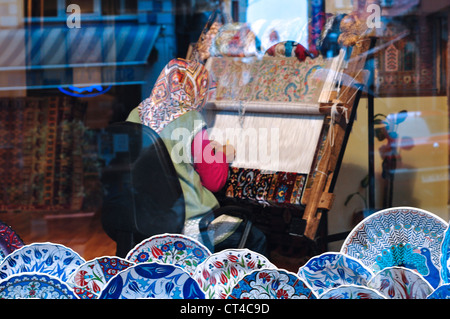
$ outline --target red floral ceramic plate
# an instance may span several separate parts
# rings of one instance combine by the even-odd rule
[[[88,261],[77,268],[71,275],[68,282],[73,288],[74,291],[80,299],[97,299],[101,291],[113,276],[135,264],[119,257],[111,257],[105,256]]]
[[[199,283],[200,287],[205,293],[206,299],[225,299],[231,292],[234,286],[247,274],[255,270],[265,268],[274,269],[276,268],[267,258],[260,254],[247,249],[227,249],[220,252],[212,254],[203,263],[199,265],[193,277]]]
[[[180,267],[191,275],[194,273],[198,265],[204,261],[207,257],[211,255],[210,251],[203,245],[199,242],[189,237],[178,234],[167,234],[156,235],[149,238],[136,245],[127,255],[125,259],[137,264],[145,262],[156,262],[175,265]]]
[[[260,270],[256,270],[248,274],[235,285],[232,291],[228,296],[228,299],[316,299],[316,296],[310,287],[295,274],[281,269],[262,269]]]
[[[12,252],[24,246],[24,243],[14,230],[9,226],[0,221],[0,261],[2,260],[8,255]]]
[[[379,292],[388,299],[426,299],[434,290],[430,284],[418,273],[410,269],[402,267],[388,267],[377,273],[368,283],[368,287],[374,289]]]

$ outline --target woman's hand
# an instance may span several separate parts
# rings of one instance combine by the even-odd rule
[[[220,151],[224,153],[226,157],[226,162],[229,163],[233,162],[235,158],[235,148],[231,145],[229,144],[223,145],[218,142],[213,140],[214,141],[209,141],[215,155],[216,151]]]
[[[232,145],[228,144],[227,145],[223,145],[222,149],[224,154],[226,155],[226,159],[227,163],[230,163],[234,161],[236,152],[235,153],[235,149]]]

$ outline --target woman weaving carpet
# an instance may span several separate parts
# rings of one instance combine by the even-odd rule
[[[173,162],[182,188],[185,200],[187,227],[189,227],[189,221],[198,219],[213,210],[219,208],[219,204],[214,194],[223,188],[227,180],[229,165],[234,159],[234,148],[230,145],[220,145],[216,142],[209,140],[206,124],[201,112],[210,90],[208,72],[204,66],[198,62],[181,59],[173,59],[165,67],[158,78],[149,97],[143,101],[129,114],[127,121],[141,123],[148,126],[160,135],[166,146]],[[217,251],[228,248],[236,248],[242,232],[243,225],[237,224],[237,228],[231,231],[220,240],[214,239],[214,250]],[[265,255],[265,235],[253,226],[245,247]],[[197,227],[199,223],[194,223]]]

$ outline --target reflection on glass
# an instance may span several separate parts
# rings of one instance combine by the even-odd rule
[[[257,96],[262,100],[282,95],[296,98],[301,95],[300,86],[311,94],[317,79],[305,76],[303,70],[331,68],[315,58],[349,57],[340,51],[341,22],[351,11],[363,10],[366,3],[380,3],[382,25],[376,31],[376,44],[367,69],[374,72],[360,73],[361,78],[368,76],[339,176],[333,211],[329,215],[329,233],[338,233],[350,229],[352,212],[366,208],[356,200],[342,203],[349,194],[367,191],[366,177],[368,173],[368,143],[373,142],[377,209],[387,206],[414,206],[431,211],[448,220],[449,121],[448,104],[449,62],[448,1],[384,0],[190,0],[0,0],[0,182],[0,221],[11,224],[26,242],[53,240],[73,246],[87,258],[114,254],[114,244],[104,233],[100,224],[102,151],[100,142],[109,124],[126,120],[133,109],[148,97],[162,68],[173,58],[196,58],[194,48],[209,70],[223,72],[225,81],[219,97],[230,93],[243,120],[251,119],[251,108],[239,102],[262,91],[254,80],[262,74],[265,58],[282,61],[288,52],[312,64],[297,68],[295,63],[265,70],[266,77],[282,74],[265,87],[269,90]],[[369,140],[368,113],[366,106],[372,94],[374,98],[374,120],[383,119],[384,138]],[[81,10],[81,28],[69,28],[66,21],[70,13],[66,11],[68,4],[77,4]],[[220,23],[213,24],[200,42],[201,34],[214,12],[220,12]],[[395,160],[394,178],[386,179],[386,159]],[[96,243],[85,247],[83,236],[96,236]],[[257,61],[251,71],[238,74],[252,59]],[[407,118],[393,126],[396,116],[404,109]],[[304,142],[301,138],[285,145],[288,150]],[[387,182],[391,183],[387,201],[385,195]],[[208,60],[223,62],[208,66]],[[269,127],[279,122],[266,120]],[[343,76],[339,81],[353,81]],[[283,121],[284,129],[291,122]]]
[[[79,7],[80,5],[81,13],[87,14],[90,13],[94,13],[95,8],[98,4],[98,0],[75,0],[77,1],[70,0],[66,0],[66,7],[70,5],[71,4],[77,4]]]
[[[56,17],[58,13],[58,0],[45,0],[47,1],[39,0],[24,0],[25,8],[25,15],[28,17]]]

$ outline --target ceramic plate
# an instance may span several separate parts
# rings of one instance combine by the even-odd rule
[[[26,272],[34,272],[46,274],[56,277],[65,282],[67,282],[70,274],[78,267],[86,261],[71,249],[60,244],[48,243],[34,243],[32,244],[23,246],[10,254],[4,259],[0,265],[0,278],[4,279],[11,275]]]
[[[201,264],[197,268],[194,277],[205,293],[207,299],[225,299],[231,292],[234,286],[246,275],[255,270],[266,268],[274,269],[276,268],[267,258],[260,254],[247,249],[225,249],[210,256]]]
[[[441,247],[441,267],[440,274],[443,285],[444,284],[450,283],[450,226],[445,232],[443,241]]]
[[[151,263],[142,263],[130,267],[118,274],[109,281],[101,293],[99,299],[204,299],[205,296],[198,284],[186,271],[177,266],[167,264]]]
[[[316,299],[316,297],[312,290],[295,274],[279,269],[262,269],[260,270],[256,270],[246,275],[236,284],[227,298],[230,299]]]
[[[88,261],[77,268],[70,276],[68,283],[73,287],[76,294],[82,299],[91,299],[96,298],[111,278],[129,267],[135,265],[132,262],[118,257],[111,257],[105,256]]]
[[[16,233],[12,228],[5,224],[0,221],[0,263],[8,255],[14,251],[24,246],[24,244],[20,237]]]
[[[374,289],[363,286],[357,285],[342,285],[331,289],[319,296],[319,299],[387,299],[383,295]]]
[[[359,260],[376,273],[387,267],[400,266],[418,271],[433,287],[438,287],[440,280],[440,267],[441,247],[448,224],[441,218],[429,212],[420,209],[408,207],[399,207],[380,211],[366,218],[353,229],[342,245],[341,252],[349,255]]]
[[[443,284],[433,291],[427,298],[428,299],[450,299],[450,284]]]
[[[126,259],[136,264],[146,262],[157,262],[176,265],[181,267],[191,275],[194,274],[196,267],[212,254],[204,245],[193,239],[182,235],[174,234],[163,234],[161,235],[153,236],[139,244],[127,254]]]
[[[343,285],[355,284],[356,285],[366,285],[369,280],[373,277],[372,271],[361,262],[354,258],[343,254],[330,252],[311,258],[304,266],[300,267],[297,275],[308,283],[309,285],[318,296],[330,289]]]
[[[434,291],[433,287],[418,273],[410,269],[402,267],[388,267],[379,272],[369,281],[368,286],[378,291],[388,299],[425,299]]]
[[[90,291],[85,289],[71,286],[72,290],[79,300],[80,299],[98,299],[98,295],[96,294],[91,293]]]
[[[23,273],[19,274],[15,274],[0,282],[0,299],[77,299],[77,298],[69,286],[58,278],[44,274],[38,273]]]

